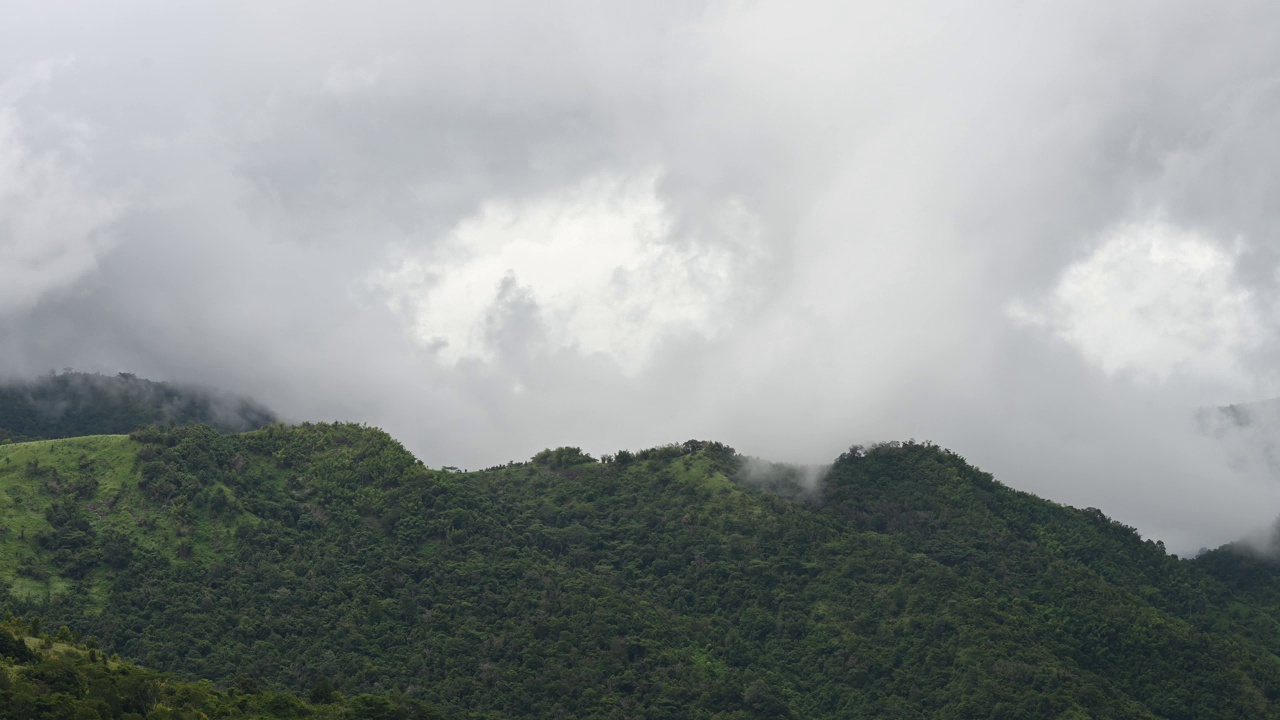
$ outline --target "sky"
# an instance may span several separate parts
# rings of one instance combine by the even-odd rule
[[[1271,468],[1269,431],[1195,422],[1195,409],[1280,396],[1280,171],[1280,6],[1272,2],[987,3],[711,2],[219,2],[7,0],[0,9],[0,375],[29,376],[62,367],[206,384],[256,397],[292,420],[351,420],[384,427],[431,466],[487,467],[567,444],[598,454],[702,438],[777,461],[823,463],[854,444],[915,438],[952,448],[1008,485],[1074,506],[1095,506],[1182,554],[1238,538],[1280,517],[1280,474]]]

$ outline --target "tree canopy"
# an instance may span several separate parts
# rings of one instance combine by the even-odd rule
[[[125,436],[68,439],[0,446],[0,607],[96,636],[102,649],[179,676],[231,688],[250,677],[258,688],[314,698],[370,694],[368,716],[401,697],[450,716],[645,717],[1066,717],[1257,718],[1277,716],[1280,676],[1275,568],[1260,559],[1241,571],[1220,558],[1180,559],[1097,510],[1077,510],[1010,489],[947,450],[923,442],[856,448],[838,458],[817,488],[803,485],[802,469],[772,465],[765,476],[726,445],[697,441],[591,459],[575,447],[544,451],[532,460],[469,473],[430,469],[380,430],[349,424],[308,424],[227,435],[208,427],[150,427]]]

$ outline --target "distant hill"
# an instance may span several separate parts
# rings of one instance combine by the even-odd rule
[[[1196,418],[1202,430],[1215,434],[1220,432],[1227,427],[1244,427],[1261,424],[1273,429],[1280,425],[1280,398],[1214,407],[1206,407],[1196,410]]]
[[[1228,457],[1227,462],[1233,467],[1250,469],[1254,472],[1263,473],[1280,482],[1280,399],[1266,400],[1215,407],[1199,408],[1195,414],[1195,421],[1201,433],[1220,442]]]
[[[270,410],[248,399],[193,386],[145,380],[126,373],[113,376],[68,372],[31,380],[0,383],[0,440],[18,441],[104,434],[124,434],[148,424],[207,424],[227,432],[237,432],[259,428],[278,420]]]
[[[268,686],[305,693],[323,680],[344,693],[376,692],[426,702],[450,716],[709,718],[1270,718],[1280,716],[1280,607],[1273,563],[1235,563],[1229,548],[1195,560],[1178,559],[1097,510],[1065,507],[1006,487],[950,451],[915,442],[852,449],[836,460],[817,489],[806,490],[801,469],[747,461],[725,445],[697,441],[594,459],[572,447],[546,451],[529,461],[468,473],[428,469],[385,433],[359,425],[303,425],[228,435],[200,426],[0,446],[0,609],[93,633],[105,649],[169,672],[231,685],[243,673]]]

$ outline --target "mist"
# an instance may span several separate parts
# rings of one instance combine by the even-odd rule
[[[788,498],[816,503],[821,502],[822,494],[822,485],[832,466],[831,464],[815,465],[808,465],[773,462],[762,458],[744,456],[735,479],[739,481]]]
[[[478,2],[451,7],[394,1],[322,7],[285,2],[8,3],[0,30],[0,369],[21,377],[61,368],[197,383],[251,396],[290,419],[363,421],[389,430],[431,466],[485,467],[568,444],[597,455],[699,437],[774,461],[823,465],[853,444],[914,438],[950,447],[1006,484],[1062,503],[1097,507],[1180,553],[1237,539],[1280,516],[1280,478],[1257,454],[1267,439],[1202,432],[1196,409],[1279,396],[1276,333],[1280,127],[1280,9],[1271,3],[1136,2],[1113,7],[1030,4],[666,3],[623,4]]]
[[[214,388],[148,381],[126,373],[110,376],[65,371],[60,374],[53,372],[38,378],[0,383],[0,425],[6,433],[24,437],[59,437],[71,435],[125,433],[147,423],[156,425],[206,423],[223,432],[246,432],[277,422],[275,415],[249,398],[238,397]]]

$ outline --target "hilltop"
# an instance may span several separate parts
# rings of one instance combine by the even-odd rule
[[[0,446],[0,605],[98,636],[104,648],[168,672],[228,684],[244,672],[272,687],[304,693],[322,678],[343,693],[402,693],[454,714],[602,717],[1275,717],[1280,697],[1276,603],[1247,597],[1200,562],[1177,558],[1096,510],[1076,510],[1010,489],[948,450],[917,442],[852,449],[835,461],[821,486],[809,491],[786,465],[763,474],[726,445],[697,441],[594,459],[571,447],[545,451],[532,460],[468,473],[428,468],[382,431],[355,425],[304,424],[231,435],[199,426]]]
[[[259,428],[277,421],[275,414],[253,400],[196,386],[146,380],[127,373],[111,376],[67,371],[30,380],[12,380],[0,384],[0,442],[108,434],[124,434],[149,424],[206,424],[227,432],[237,432]]]

